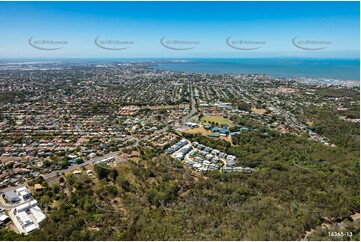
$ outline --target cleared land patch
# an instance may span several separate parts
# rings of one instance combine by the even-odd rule
[[[267,110],[266,109],[262,109],[252,108],[252,110],[251,108],[252,112],[259,114],[263,114],[266,113]]]

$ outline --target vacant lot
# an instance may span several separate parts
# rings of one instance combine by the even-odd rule
[[[211,133],[210,131],[206,130],[202,127],[197,127],[199,128],[189,129],[186,131],[184,132],[187,133],[192,134],[196,134],[198,133],[202,135],[207,136],[207,134]]]
[[[259,114],[264,114],[267,110],[266,109],[262,109],[252,108],[252,112]]]

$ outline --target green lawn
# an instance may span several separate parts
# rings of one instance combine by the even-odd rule
[[[233,122],[231,120],[224,118],[220,116],[218,116],[206,115],[202,117],[201,120],[202,123],[207,123],[214,122],[220,124],[218,125],[224,124],[224,123],[228,125],[228,127],[230,127],[234,126]]]

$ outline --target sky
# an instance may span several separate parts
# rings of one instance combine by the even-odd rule
[[[360,34],[360,2],[0,2],[0,59],[11,58],[250,58],[273,57],[351,58],[359,58]],[[49,43],[57,40],[57,44]]]

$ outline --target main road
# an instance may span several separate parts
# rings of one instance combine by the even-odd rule
[[[190,85],[191,95],[190,102],[191,100],[191,110],[187,115],[183,116],[181,120],[182,122],[183,123],[184,123],[194,115],[197,111],[196,106],[196,102],[194,96],[192,85]]]
[[[196,112],[197,114],[196,103],[196,102],[194,98],[193,90],[191,85],[190,84],[191,94],[191,110],[188,114],[184,116],[180,119],[176,121],[174,121],[170,123],[163,128],[154,132],[153,134],[158,134],[166,131],[169,127],[174,126],[175,126],[178,124],[187,122]],[[151,135],[147,135],[142,138],[142,140],[146,141],[149,140],[150,136]]]

